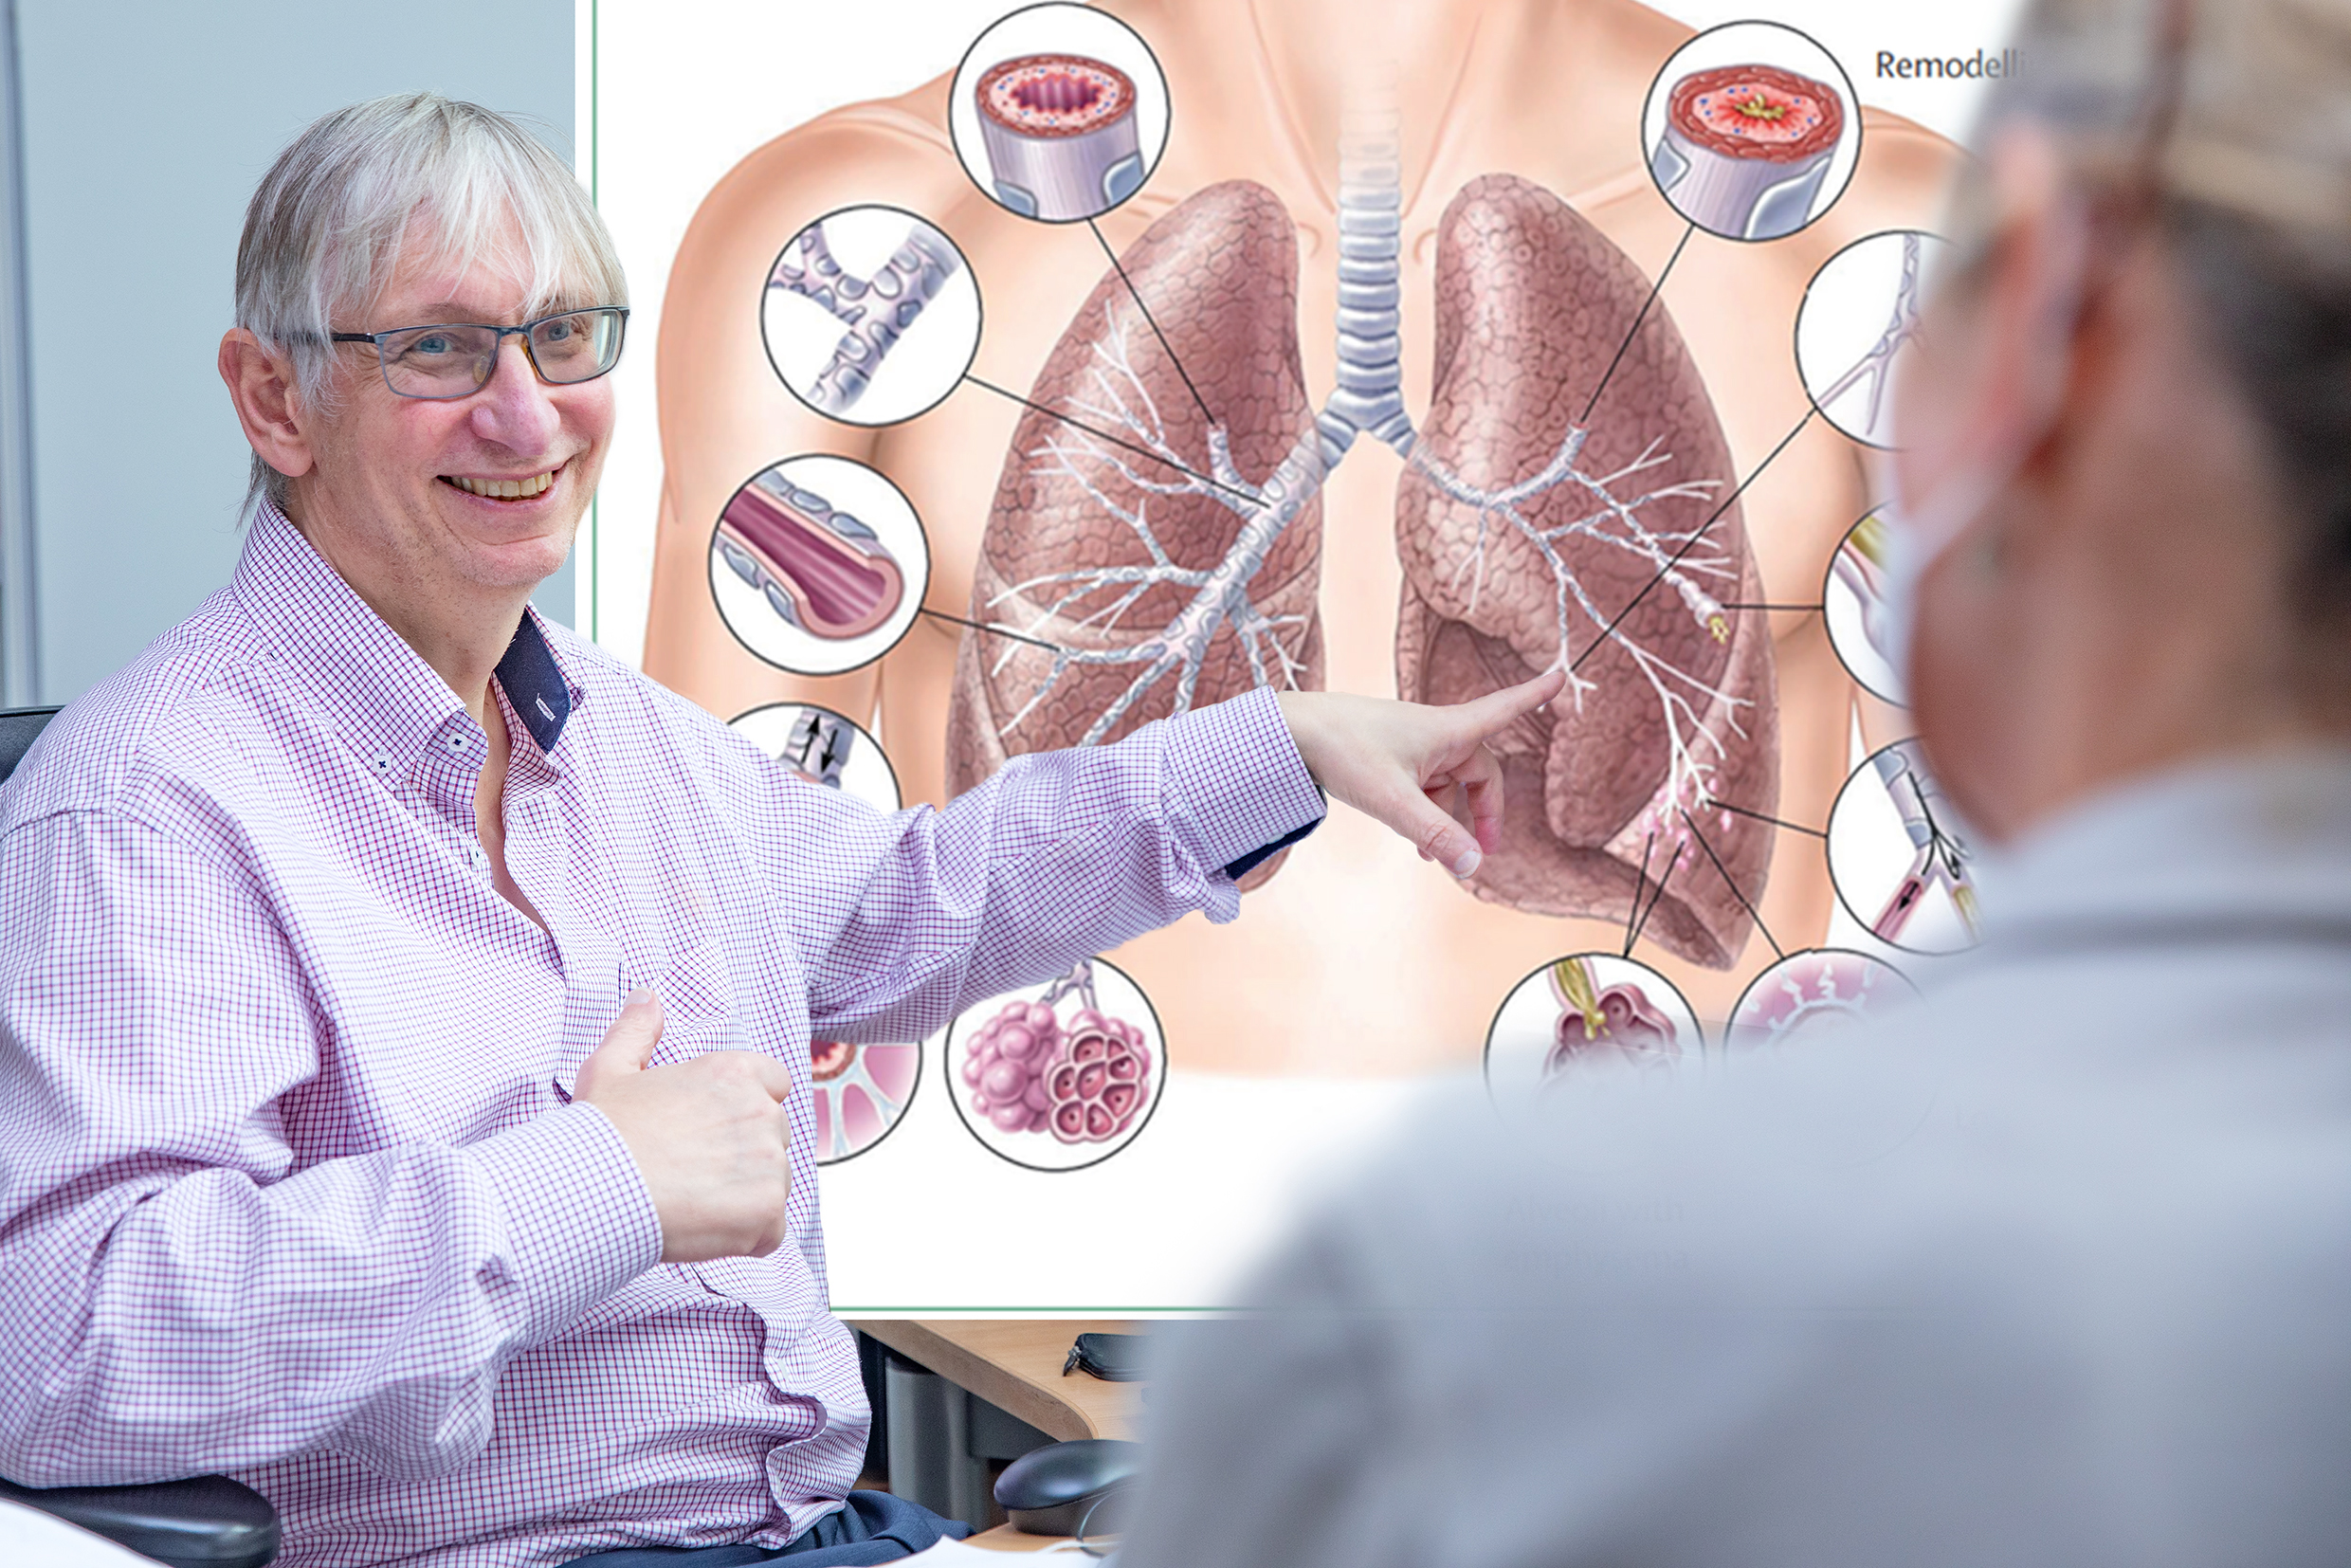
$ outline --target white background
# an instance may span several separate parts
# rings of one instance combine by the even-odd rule
[[[1043,1314],[1198,1309],[1228,1300],[1228,1282],[1324,1184],[1340,1180],[1367,1141],[1410,1131],[1418,1082],[1359,1079],[1245,1079],[1174,1073],[1149,1127],[1114,1159],[1084,1172],[1050,1174],[1018,1169],[979,1146],[932,1083],[882,1148],[822,1173],[832,1300],[841,1311]],[[972,39],[1016,6],[1005,0],[895,0],[886,8],[740,0],[579,0],[582,158],[630,278],[635,335],[617,374],[623,412],[580,581],[580,625],[625,660],[641,657],[661,472],[652,385],[663,292],[677,246],[704,193],[753,149],[838,104],[897,95],[954,70]],[[1996,52],[2006,36],[2018,0],[1959,0],[1936,8],[1841,0],[1786,0],[1771,5],[1678,2],[1658,7],[1699,28],[1756,17],[1801,27],[1841,60],[1862,101],[1905,115],[1955,138],[1965,135],[1979,83],[1877,82],[1873,56]],[[1840,919],[1838,943],[1884,952]],[[939,1071],[936,1040],[925,1071]]]

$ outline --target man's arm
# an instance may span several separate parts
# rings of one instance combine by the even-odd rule
[[[402,1144],[294,1169],[283,1098],[320,1071],[321,1030],[299,957],[256,892],[229,868],[138,822],[110,813],[66,812],[24,825],[0,841],[0,1276],[10,1287],[9,1355],[0,1361],[0,1473],[27,1486],[131,1483],[251,1466],[317,1446],[346,1453],[395,1477],[438,1474],[475,1455],[489,1436],[492,1388],[505,1357],[549,1335],[656,1259],[661,1229],[627,1146],[602,1112],[575,1103],[468,1144]]]
[[[1200,908],[1219,923],[1238,914],[1236,877],[1321,821],[1327,793],[1387,825],[1457,877],[1467,877],[1499,843],[1504,806],[1501,769],[1485,742],[1558,694],[1565,677],[1557,670],[1465,703],[1439,707],[1327,693],[1257,691],[1143,728],[1113,746],[1024,755],[939,811],[875,818],[838,799],[772,779],[768,793],[794,850],[775,860],[779,898],[811,965],[811,1021],[824,1037],[853,1041],[921,1039],[963,1006],[1042,978]],[[807,863],[808,844],[822,845],[828,863],[820,873]]]
[[[789,823],[785,840],[822,845],[831,864],[812,882],[805,864],[780,869],[780,894],[811,969],[811,1021],[821,1037],[850,1040],[917,1040],[943,1026],[961,1007],[1055,973],[1198,909],[1221,923],[1238,914],[1238,893],[1225,867],[1321,819],[1323,802],[1284,724],[1273,692],[1262,690],[1176,720],[1151,724],[1116,745],[1022,756],[940,811],[920,811],[882,818],[831,793],[776,779],[771,799]]]

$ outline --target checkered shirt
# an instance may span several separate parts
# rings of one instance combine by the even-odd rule
[[[486,738],[448,687],[271,508],[262,509],[230,586],[54,721],[0,797],[0,1474],[37,1487],[230,1472],[272,1499],[285,1524],[284,1564],[544,1565],[619,1545],[782,1544],[836,1506],[858,1471],[870,1419],[849,1333],[829,1314],[809,1083],[811,1030],[846,1042],[922,1039],[965,1008],[1198,909],[1221,922],[1238,913],[1231,868],[1319,821],[1322,807],[1267,691],[1142,729],[1115,747],[1020,757],[948,808],[885,814],[796,780],[721,724],[561,628],[526,613],[495,683],[513,744],[504,808],[507,868],[547,923],[543,931],[495,892],[472,806]],[[566,1090],[634,986],[660,992],[667,1019],[655,1065],[725,1048],[763,1050],[791,1065],[792,1189],[787,1241],[770,1257],[664,1266],[651,1202],[615,1129]]]

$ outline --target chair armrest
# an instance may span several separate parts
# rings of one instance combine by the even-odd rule
[[[174,1568],[263,1568],[278,1555],[281,1529],[274,1508],[260,1493],[223,1476],[205,1476],[155,1485],[33,1489],[0,1480],[0,1497],[50,1514]]]

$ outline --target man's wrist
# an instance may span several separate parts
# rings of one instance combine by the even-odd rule
[[[1321,822],[1326,810],[1322,795],[1300,754],[1274,691],[1261,688],[1170,722],[1165,740],[1169,784],[1176,805],[1200,842],[1190,846],[1205,866],[1237,877],[1280,846],[1293,842]]]

